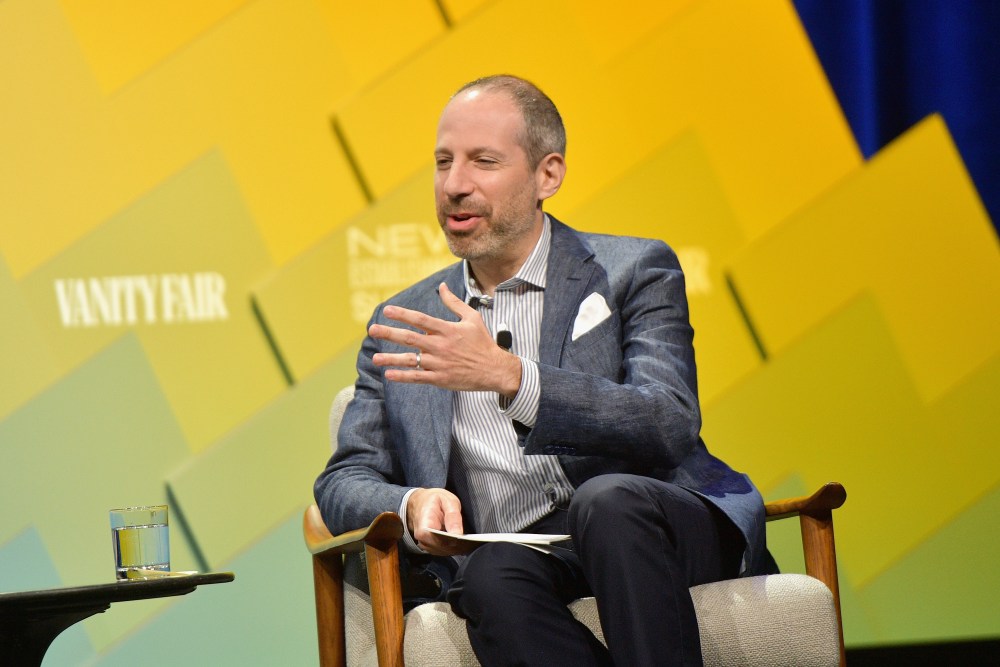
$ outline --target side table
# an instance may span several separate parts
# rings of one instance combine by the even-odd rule
[[[32,667],[40,665],[50,644],[63,630],[84,619],[107,610],[115,602],[184,595],[194,591],[199,585],[232,582],[236,576],[231,572],[222,572],[158,577],[153,579],[118,581],[102,584],[0,594],[0,664],[6,665]]]

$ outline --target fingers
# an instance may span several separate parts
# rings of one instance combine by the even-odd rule
[[[419,360],[415,352],[405,352],[403,353],[376,353],[373,357],[373,361],[376,366],[385,367],[391,367],[403,369],[427,370],[427,355],[422,353]]]
[[[444,489],[434,489],[417,489],[409,498],[407,504],[407,524],[420,547],[435,555],[451,555],[459,552],[462,547],[457,541],[429,532],[429,529],[443,530],[450,533],[464,534],[461,516],[461,503],[457,496]]]
[[[449,533],[458,534],[464,534],[464,530],[462,516],[460,510],[456,510],[445,512],[444,519],[444,530]]]
[[[372,337],[381,340],[385,340],[405,346],[410,347],[419,347],[419,341],[425,336],[422,333],[408,329],[400,328],[379,324],[374,324],[370,326],[368,333]]]
[[[427,334],[442,334],[455,323],[439,319],[418,311],[393,305],[386,305],[382,313],[388,318],[414,327],[420,331],[415,331],[382,325],[374,325],[368,330],[372,337],[383,339],[411,347],[417,347],[423,331]],[[446,283],[442,282],[439,286],[438,292],[443,304],[462,321],[471,315],[478,315],[477,311],[469,306],[449,289]]]
[[[439,286],[438,293],[444,305],[453,313],[463,320],[470,315],[477,314],[477,311],[467,304],[460,298],[450,291],[446,283],[442,282]]]
[[[446,284],[440,283],[438,292],[442,302],[459,320],[445,320],[417,311],[387,304],[381,312],[385,317],[409,326],[394,326],[390,324],[373,324],[369,329],[370,337],[409,349],[374,353],[372,359],[373,365],[385,369],[383,378],[393,382],[430,385],[456,391],[503,391],[507,396],[515,380],[518,387],[520,380],[520,361],[508,354],[501,352],[478,311],[470,307],[450,290]]]

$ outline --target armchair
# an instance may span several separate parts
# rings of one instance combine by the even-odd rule
[[[446,602],[426,603],[403,615],[398,546],[404,528],[398,514],[382,513],[368,527],[335,536],[329,533],[315,504],[305,511],[303,527],[306,544],[312,555],[320,660],[321,666],[374,665],[381,667],[478,665],[467,639],[464,622],[453,614]],[[846,492],[839,483],[828,483],[811,495],[766,503],[767,521],[799,516],[807,575],[783,574],[735,579],[692,587],[691,592],[697,612],[705,666],[756,665],[832,666],[845,664],[832,512],[846,501]],[[364,551],[371,597],[344,582],[344,554]],[[603,641],[596,605],[592,597],[571,603],[571,611]],[[353,390],[349,387],[339,394],[331,411],[331,423],[336,426]]]

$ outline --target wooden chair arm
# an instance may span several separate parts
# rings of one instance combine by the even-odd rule
[[[313,555],[314,581],[321,667],[344,667],[346,661],[344,600],[343,595],[343,554],[365,551],[379,666],[403,667],[403,619],[398,547],[398,541],[402,536],[403,526],[400,517],[393,512],[378,515],[369,526],[334,536],[330,534],[315,504],[306,509],[303,519],[303,530],[307,547]]]
[[[403,527],[401,519],[396,513],[388,512],[378,515],[369,526],[333,536],[329,531],[323,520],[318,507],[314,503],[306,510],[303,520],[303,531],[308,549],[313,555],[354,553],[362,551],[367,543],[383,546],[397,542],[402,536]]]
[[[840,483],[831,482],[824,485],[812,495],[779,500],[765,503],[765,510],[767,521],[776,520],[798,515],[829,511],[840,507],[846,502],[846,491]]]
[[[833,595],[840,636],[840,665],[846,665],[846,658],[844,649],[843,632],[832,511],[841,507],[846,502],[846,491],[840,483],[831,482],[824,485],[812,495],[774,501],[765,504],[766,521],[771,521],[795,516],[799,516],[806,573],[825,583]]]

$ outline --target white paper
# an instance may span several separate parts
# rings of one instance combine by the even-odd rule
[[[454,534],[435,529],[428,529],[433,533],[461,541],[480,544],[491,542],[508,542],[522,545],[544,553],[551,553],[550,544],[570,539],[570,535],[526,533],[500,533]]]

